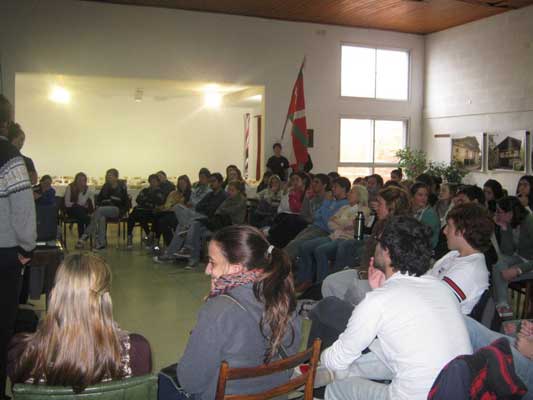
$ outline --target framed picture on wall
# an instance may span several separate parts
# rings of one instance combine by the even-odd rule
[[[484,154],[484,132],[479,133],[465,134],[457,134],[451,135],[451,148],[450,163],[457,163],[460,168],[470,172],[482,172],[484,164],[483,160]]]
[[[527,137],[528,133],[525,131],[516,131],[489,133],[487,135],[488,139],[488,170],[495,171],[526,172],[526,151]]]

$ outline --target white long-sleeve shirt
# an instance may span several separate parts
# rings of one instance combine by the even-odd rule
[[[367,294],[365,298],[354,310],[347,327],[334,344],[323,352],[321,359],[323,364],[330,370],[349,373],[350,366],[360,357],[362,352],[378,337],[382,351],[383,360],[393,372],[394,376],[389,389],[390,399],[426,399],[433,382],[443,367],[451,360],[460,354],[472,354],[472,349],[463,317],[457,300],[443,282],[431,276],[411,277],[397,272],[387,280],[383,286]]]
[[[461,257],[458,251],[450,251],[435,263],[433,267],[427,274],[443,280],[452,291],[460,303],[462,312],[466,315],[470,314],[475,305],[477,304],[483,293],[489,286],[489,273],[486,264],[484,255],[481,253],[475,253],[465,257]]]
[[[79,192],[78,198],[76,204],[85,208],[89,199],[94,202],[94,193],[89,189],[84,193]],[[67,185],[64,196],[65,206],[68,208],[72,207],[74,204],[71,200],[71,186]]]

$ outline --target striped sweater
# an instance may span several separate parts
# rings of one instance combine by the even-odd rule
[[[19,152],[15,147],[10,144],[4,136],[0,136],[0,248],[17,248],[21,254],[27,256],[35,247],[36,243],[36,218],[34,201],[31,189],[31,185],[24,161]]]

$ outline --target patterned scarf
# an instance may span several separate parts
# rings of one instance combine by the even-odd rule
[[[216,296],[227,293],[234,288],[258,281],[263,275],[265,271],[258,269],[251,270],[247,270],[243,272],[233,274],[223,275],[214,281],[210,292],[208,298],[216,297]]]

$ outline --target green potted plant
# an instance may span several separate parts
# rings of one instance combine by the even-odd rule
[[[423,173],[426,169],[427,165],[426,154],[421,150],[413,150],[409,148],[399,150],[394,154],[399,158],[398,164],[402,169],[407,178],[408,179],[413,180],[419,175]]]

